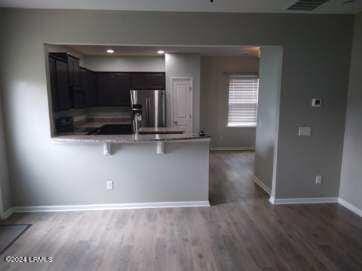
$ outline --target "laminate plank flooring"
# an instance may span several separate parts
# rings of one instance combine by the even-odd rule
[[[31,228],[18,239],[1,257],[0,270],[82,270],[89,271],[93,270],[182,271],[215,270],[222,271],[285,270],[296,271],[301,270],[362,271],[362,219],[336,204],[275,206],[268,203],[268,196],[252,182],[254,154],[246,152],[213,152],[210,156],[210,194],[211,208],[182,208],[98,211],[58,213],[16,214],[4,223],[34,224]],[[53,257],[53,263],[6,263],[3,259],[5,255],[20,256],[42,256]]]

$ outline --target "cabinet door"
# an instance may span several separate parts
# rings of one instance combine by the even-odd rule
[[[79,61],[77,58],[70,56],[68,56],[68,65],[69,79],[69,83],[71,87],[79,87],[81,83],[80,80],[80,72]]]
[[[49,58],[49,64],[48,66],[49,70],[51,94],[52,108],[53,111],[55,112],[59,111],[59,94],[57,93],[56,86],[56,61],[54,58],[50,57]]]
[[[56,75],[55,86],[55,94],[56,100],[57,98],[56,105],[57,111],[66,110],[70,109],[72,105],[72,103],[70,97],[68,81],[68,67],[67,63],[56,59],[55,64]]]
[[[132,80],[132,84],[131,88],[137,90],[153,90],[158,89],[162,90],[165,89],[165,73],[145,72],[139,72],[137,73],[132,73],[131,76]]]
[[[81,72],[79,64],[79,60],[75,58],[72,59],[73,64],[74,80],[74,85],[76,86],[80,86],[81,82],[80,81]]]
[[[87,70],[86,76],[87,80],[86,102],[86,104],[88,107],[92,107],[97,105],[97,93],[96,80],[96,76],[94,72]]]
[[[135,73],[131,73],[131,89],[138,90],[146,90],[148,89],[147,82],[146,78],[145,73],[139,72]]]
[[[79,74],[80,80],[80,86],[77,86],[75,84],[72,88],[73,92],[73,96],[74,108],[82,108],[86,106],[86,95],[88,87],[88,83],[86,75],[87,75],[87,70],[83,68],[80,68]]]
[[[163,90],[165,89],[165,74],[163,73],[147,73],[146,76],[147,87],[150,89],[154,89]]]
[[[130,106],[130,77],[128,73],[100,72],[102,73],[97,73],[97,89],[98,105],[103,106]]]

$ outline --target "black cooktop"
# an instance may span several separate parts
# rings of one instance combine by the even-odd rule
[[[87,133],[87,135],[109,135],[128,134],[133,134],[132,124],[107,124],[93,130]]]

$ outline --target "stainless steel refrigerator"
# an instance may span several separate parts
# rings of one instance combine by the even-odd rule
[[[165,90],[130,90],[131,102],[131,106],[138,104],[142,106],[141,111],[142,109],[142,116],[141,127],[166,127],[166,95]]]

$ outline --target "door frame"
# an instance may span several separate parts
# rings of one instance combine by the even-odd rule
[[[191,131],[193,131],[194,125],[193,126],[194,118],[194,108],[193,103],[194,97],[193,99],[194,93],[194,81],[193,77],[189,76],[175,76],[170,78],[171,88],[171,127],[174,127],[174,100],[173,102],[174,93],[173,84],[174,80],[180,80],[185,79],[190,81],[191,85]]]
[[[3,195],[2,191],[3,192],[1,185],[0,187],[0,220],[5,220],[6,218],[6,210],[4,208]]]

